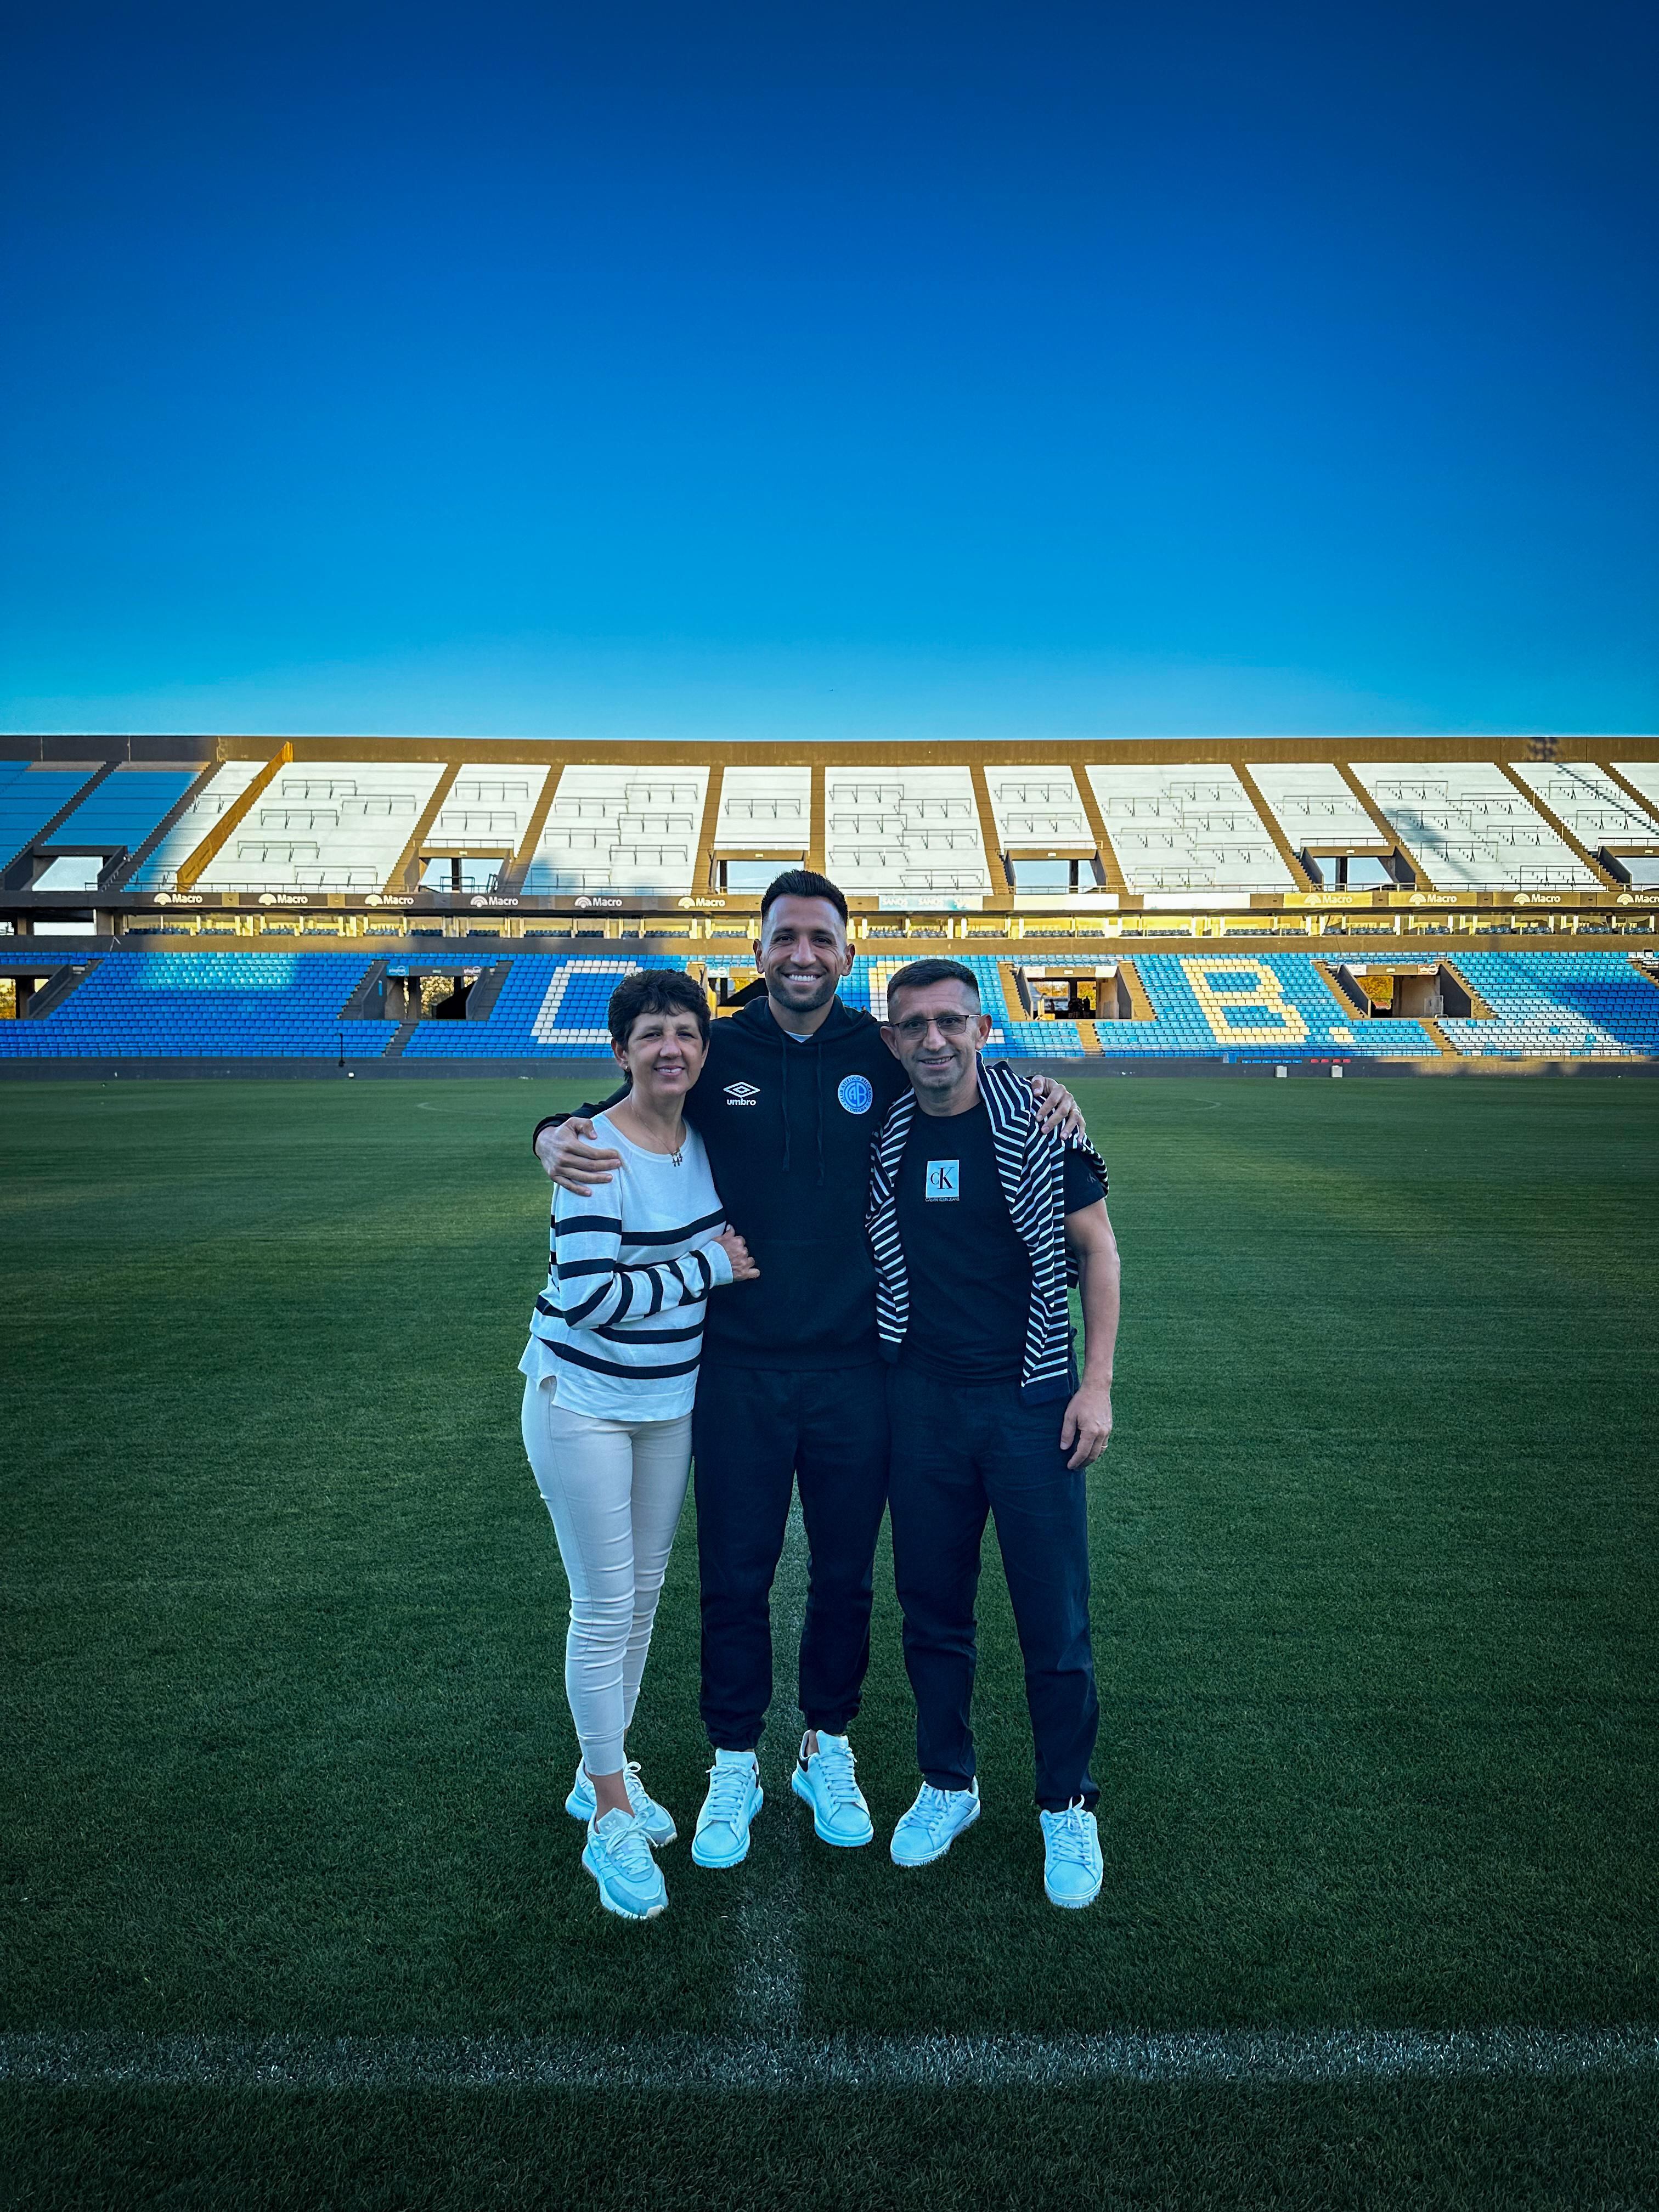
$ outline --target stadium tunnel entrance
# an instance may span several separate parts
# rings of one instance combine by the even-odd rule
[[[1431,963],[1316,963],[1346,1010],[1364,1018],[1422,1020],[1494,1018],[1493,1010],[1449,961]]]
[[[91,971],[92,963],[53,963],[49,968],[8,958],[0,970],[0,1020],[44,1018],[64,1000]]]
[[[510,962],[484,967],[473,963],[376,960],[339,1017],[345,1020],[384,1020],[405,1025],[428,1020],[485,1019],[512,969]]]
[[[1005,963],[1005,972],[1012,988],[1013,1003],[1009,1010],[1016,1019],[1094,1022],[1152,1021],[1157,1016],[1133,961],[1121,960],[1086,967],[1079,963],[1040,966]]]

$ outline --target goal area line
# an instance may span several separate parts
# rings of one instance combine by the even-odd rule
[[[0,2033],[0,2083],[49,2088],[417,2089],[677,2090],[720,2093],[784,2093],[819,2088],[976,2089],[1054,2087],[1099,2083],[1298,2085],[1559,2079],[1659,2072],[1659,2025],[1587,2029],[1501,2027],[1474,2029],[1279,2029],[1091,2033],[1061,2039],[1017,2034],[654,2036],[629,2040],[557,2035],[509,2037],[142,2035],[38,2032]]]

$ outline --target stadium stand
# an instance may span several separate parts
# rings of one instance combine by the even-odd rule
[[[810,854],[811,842],[811,770],[806,766],[729,767],[724,772],[714,840],[714,859],[720,871],[716,889],[732,891],[761,891],[781,867],[802,863]]]
[[[458,773],[420,843],[425,865],[422,880],[435,890],[487,892],[497,890],[512,860],[530,834],[538,806],[552,771],[541,763],[504,763],[495,771],[465,768]]]
[[[1426,877],[1440,888],[1509,889],[1595,888],[1599,881],[1492,762],[1385,763],[1356,763],[1354,771]]]
[[[1382,887],[1392,879],[1382,862],[1392,848],[1334,762],[1313,762],[1304,763],[1249,763],[1248,771],[1290,848],[1297,853],[1312,882],[1344,889]]]
[[[1014,887],[1022,891],[1085,892],[1102,879],[1097,868],[1097,841],[1081,795],[1070,769],[1029,764],[991,767],[986,772],[988,793],[1000,851],[1007,859]]]
[[[1486,1057],[1622,1059],[1659,1055],[1659,982],[1641,972],[1629,956],[1607,950],[1577,953],[1465,953],[1459,957],[1458,968],[1492,1006],[1494,1018],[1487,1023],[1447,1018],[1442,1025],[1455,1049]]]
[[[426,762],[396,763],[347,761],[337,763],[290,763],[259,793],[195,881],[200,891],[378,890],[389,875],[443,775],[441,764]]]
[[[707,766],[644,770],[637,767],[574,764],[562,775],[540,841],[526,875],[523,888],[527,894],[616,892],[683,893],[690,890],[710,771]]]
[[[194,801],[129,874],[122,888],[135,892],[173,890],[181,866],[259,775],[264,763],[256,760],[227,762],[217,768]]]
[[[1650,760],[1641,762],[1626,760],[1613,763],[1615,771],[1638,792],[1656,814],[1659,816],[1659,763]]]
[[[0,761],[0,866],[12,861],[87,783],[94,771],[85,769],[58,769],[25,763]]]
[[[1296,890],[1294,878],[1231,766],[1222,763],[1194,767],[1147,765],[1088,765],[1086,771],[1126,884],[1158,904],[1194,892],[1230,895],[1243,903],[1252,890]]]
[[[341,1018],[370,963],[366,957],[313,953],[115,950],[96,959],[83,981],[41,1019],[0,1023],[0,1056],[226,1057],[381,1056],[398,1033],[395,1021]],[[1442,1048],[1418,1019],[1372,1019],[1346,1008],[1310,955],[1192,951],[1136,955],[1134,966],[1152,1006],[1152,1020],[1010,1019],[1019,964],[993,955],[964,953],[993,1020],[992,1048],[1012,1057],[1158,1057],[1254,1060],[1434,1059]],[[1458,1053],[1501,1057],[1645,1057],[1659,1053],[1659,987],[1627,954],[1459,953],[1457,972],[1492,1010],[1492,1019],[1444,1018],[1440,1024]],[[405,1048],[410,1060],[604,1058],[609,1050],[604,1010],[618,979],[636,968],[681,964],[662,954],[617,957],[516,953],[504,957],[507,978],[483,1018],[419,1021]],[[842,990],[847,1002],[885,1018],[887,985],[905,956],[860,956]]]
[[[1014,1057],[1120,1066],[1659,1062],[1659,739],[1235,740],[828,744],[804,757],[779,744],[616,745],[378,739],[131,740],[0,739],[0,1060],[380,1060],[417,1069],[605,1059],[605,1003],[630,966],[673,963],[702,976],[717,1016],[752,994],[758,893],[782,866],[823,866],[848,895],[858,957],[844,995],[880,1014],[896,968],[929,952],[970,961],[994,1025],[991,1049]]]
[[[538,1056],[602,1059],[611,1053],[605,1012],[611,993],[624,975],[638,968],[679,964],[658,956],[619,959],[559,959],[520,955],[485,1020],[422,1024],[410,1040],[404,1056],[416,1060]]]
[[[134,951],[118,948],[98,959],[80,985],[41,1019],[0,1024],[0,1055],[119,1058],[335,1057],[342,1042],[347,1053],[379,1056],[391,1033],[383,1022],[342,1023],[338,1015],[370,963],[366,957],[241,951]]]
[[[902,904],[988,894],[992,885],[971,772],[968,767],[915,767],[890,763],[864,769],[832,769],[825,774],[827,872],[849,896],[865,895]]]
[[[46,862],[33,887],[42,891],[94,890],[104,871],[120,856],[137,852],[197,780],[194,769],[167,769],[124,764],[90,787],[46,840],[37,838],[36,851]]]

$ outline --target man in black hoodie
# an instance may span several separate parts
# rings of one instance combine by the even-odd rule
[[[776,878],[763,897],[756,956],[768,995],[714,1026],[702,1079],[685,1100],[686,1120],[700,1132],[729,1222],[745,1238],[760,1276],[709,1303],[693,1425],[702,1606],[702,1713],[716,1759],[692,1848],[699,1865],[733,1866],[748,1855],[750,1823],[763,1801],[755,1753],[773,1692],[769,1596],[798,1480],[811,1563],[799,1659],[799,1702],[807,1726],[792,1782],[824,1842],[856,1847],[873,1836],[847,1737],[867,1668],[874,1551],[885,1499],[888,1443],[873,1267],[864,1222],[872,1138],[909,1082],[871,1016],[843,1005],[837,987],[853,966],[845,898],[825,877],[801,868]],[[591,1121],[558,1117],[538,1124],[532,1141],[550,1176],[579,1195],[611,1178],[619,1158],[593,1146]],[[1061,1085],[1036,1078],[1045,1121],[1070,1122],[1077,1110]]]

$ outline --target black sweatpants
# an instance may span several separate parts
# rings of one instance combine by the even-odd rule
[[[752,1750],[760,1740],[773,1689],[769,1594],[783,1547],[792,1494],[798,1480],[809,1553],[809,1586],[799,1654],[799,1701],[808,1726],[842,1735],[858,1710],[869,1656],[873,1557],[886,1496],[889,1437],[882,1367],[805,1372],[736,1368],[705,1359],[700,1371],[692,1422],[702,1608],[702,1714],[715,1749]]]
[[[1091,1810],[1099,1796],[1089,1766],[1099,1726],[1089,1620],[1090,1586],[1085,1468],[1069,1469],[1059,1444],[1066,1401],[1025,1406],[1017,1383],[945,1381],[900,1364],[888,1374],[891,1444],[890,1497],[896,1590],[903,1615],[903,1653],[917,1707],[917,1759],[926,1782],[951,1791],[969,1787],[976,1770],[969,1711],[976,1662],[975,1602],[987,1512],[994,1514],[1024,1665],[1025,1688],[1035,1741],[1036,1802],[1057,1811],[1079,1798]]]

